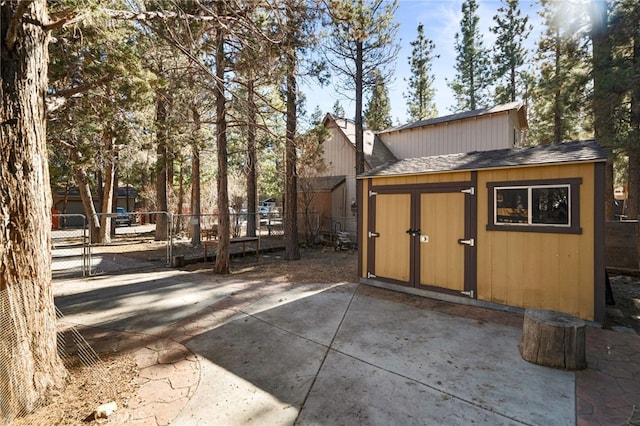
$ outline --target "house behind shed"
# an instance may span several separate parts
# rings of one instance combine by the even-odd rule
[[[605,314],[604,223],[604,168],[606,156],[593,140],[526,148],[505,149],[404,159],[371,170],[358,177],[359,199],[363,214],[359,232],[359,276],[363,283],[464,303],[518,310],[526,308],[541,308],[567,313],[589,321],[603,322]]]

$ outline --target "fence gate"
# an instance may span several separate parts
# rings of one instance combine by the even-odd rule
[[[171,264],[172,236],[172,225],[173,219],[171,214],[163,211],[138,211],[132,212],[96,213],[99,223],[104,226],[110,220],[110,232],[109,237],[100,242],[94,242],[99,239],[92,235],[91,250],[91,262],[89,276],[102,275],[134,270],[148,270],[159,267],[165,267]]]
[[[52,234],[51,241],[52,245],[51,249],[52,261],[52,276],[55,278],[69,276],[88,276],[90,270],[91,256],[86,217],[81,214],[54,214],[52,217]]]

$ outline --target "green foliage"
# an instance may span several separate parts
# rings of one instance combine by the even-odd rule
[[[640,148],[640,7],[640,3],[633,0],[618,0],[611,6],[610,21],[610,34],[612,46],[612,59],[608,72],[604,73],[603,90],[603,95],[608,97],[599,101],[614,102],[613,112],[615,119],[615,146],[627,151]]]
[[[66,165],[71,170],[79,166],[98,173],[103,162],[118,155],[107,146],[113,146],[123,149],[133,141],[140,140],[149,121],[145,111],[151,99],[150,93],[154,78],[143,68],[141,60],[147,44],[138,39],[137,30],[131,22],[109,20],[101,13],[97,3],[83,2],[85,19],[75,25],[55,30],[55,40],[50,46],[50,60],[49,71],[50,93],[55,96],[59,107],[49,114],[48,140],[53,151],[67,153]],[[81,8],[76,1],[52,4],[52,13],[71,7]],[[56,186],[59,178],[65,186],[73,173],[68,172],[63,175],[53,174],[51,186]],[[100,3],[101,8],[117,5]]]
[[[523,16],[519,7],[519,0],[502,0],[504,4],[498,9],[498,13],[494,17],[495,26],[490,29],[496,36],[494,48],[492,77],[496,85],[495,104],[502,104],[526,98],[526,72],[523,68],[527,61],[528,50],[524,47],[524,42],[530,34],[532,27],[528,22],[528,16]]]
[[[397,39],[398,22],[394,22],[394,14],[397,8],[397,0],[392,1],[376,0],[371,1],[331,0],[327,3],[327,15],[331,18],[325,24],[329,27],[325,34],[325,42],[323,46],[326,60],[334,71],[339,75],[339,84],[337,88],[348,98],[353,99],[353,92],[359,78],[365,91],[371,90],[376,83],[376,72],[380,73],[385,82],[392,76],[394,69],[394,62],[399,50]],[[362,76],[358,76],[356,51],[358,42],[362,44]]]
[[[435,76],[431,73],[432,63],[433,59],[439,56],[432,56],[436,45],[424,35],[424,27],[421,22],[417,28],[417,39],[409,43],[413,47],[409,62],[411,69],[411,75],[408,80],[408,84],[409,92],[404,94],[408,107],[408,115],[410,121],[417,121],[435,117],[439,114],[434,101],[435,92],[433,85]]]
[[[484,47],[481,33],[478,28],[479,18],[477,14],[478,6],[476,0],[465,0],[462,5],[462,12],[463,16],[460,23],[461,31],[455,35],[455,47],[457,52],[455,69],[457,74],[449,84],[454,93],[456,104],[452,110],[456,111],[474,110],[481,107],[487,106],[487,92],[490,84],[489,53]]]
[[[333,106],[332,111],[332,115],[335,117],[342,118],[346,118],[346,114],[344,109],[339,100],[336,100]]]
[[[376,83],[373,88],[371,97],[364,113],[365,121],[369,129],[374,130],[382,130],[391,127],[392,124],[390,103],[387,89],[383,79],[379,74],[377,74]]]
[[[539,43],[536,60],[538,78],[532,97],[533,107],[531,111],[529,142],[533,144],[555,143],[589,137],[593,131],[593,121],[590,98],[590,78],[591,60],[586,41],[587,17],[585,9],[579,9],[576,4],[543,0],[541,15],[544,20],[546,29]]]

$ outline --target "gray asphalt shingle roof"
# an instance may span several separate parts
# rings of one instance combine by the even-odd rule
[[[316,191],[333,191],[337,186],[341,184],[346,180],[346,176],[342,175],[343,176],[329,176],[317,177],[299,178],[300,187],[310,189]],[[302,188],[298,188],[299,191]]]
[[[594,140],[588,140],[531,147],[483,151],[477,151],[466,153],[442,155],[427,157],[405,159],[387,163],[362,174],[358,177],[385,176],[471,170],[563,163],[593,161],[606,161],[606,155],[601,147]]]
[[[439,124],[479,117],[487,115],[505,112],[512,110],[521,110],[525,105],[521,102],[516,101],[506,104],[495,106],[491,108],[485,108],[462,112],[413,122],[394,127],[378,132],[379,134],[391,132],[402,131],[418,128],[431,126]],[[527,127],[525,123],[522,127]]]

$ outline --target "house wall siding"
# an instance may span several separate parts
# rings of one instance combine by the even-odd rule
[[[334,126],[331,129],[330,136],[323,142],[323,156],[327,170],[320,174],[323,176],[337,176],[342,175],[351,176],[355,175],[355,150],[348,139]]]
[[[450,122],[419,128],[396,132],[382,133],[380,136],[397,158],[410,158],[467,152],[509,148],[514,146],[514,133],[517,117],[516,113],[503,112],[483,117],[476,117],[459,121]]]

